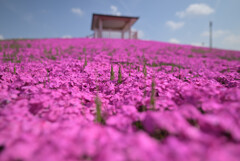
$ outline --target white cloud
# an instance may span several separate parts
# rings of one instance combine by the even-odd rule
[[[166,25],[172,29],[172,30],[176,30],[182,28],[183,27],[185,23],[183,22],[176,22],[172,21],[168,21],[167,20]]]
[[[70,35],[63,35],[62,38],[72,38],[72,36]]]
[[[31,14],[25,14],[23,17],[24,20],[28,22],[31,22],[33,19],[33,15]]]
[[[193,42],[192,44],[191,42],[191,45],[196,46],[204,46],[204,44],[202,43],[197,42]]]
[[[83,15],[83,11],[79,8],[73,8],[72,7],[71,12],[79,16],[82,16]]]
[[[41,10],[41,13],[45,14],[49,12],[46,10]]]
[[[224,38],[223,40],[223,44],[228,48],[236,50],[240,50],[240,35],[229,34],[229,35]]]
[[[230,35],[230,31],[226,30],[214,30],[212,33],[213,38],[217,38],[228,35],[229,33]],[[205,31],[200,35],[204,37],[209,37],[209,31]]]
[[[184,13],[186,12],[182,11],[180,12],[176,12],[176,16],[181,17],[179,18],[184,18],[186,14]]]
[[[232,34],[230,35],[226,37],[225,36],[225,40],[231,43],[240,45],[240,35],[234,35]]]
[[[4,40],[4,39],[3,35],[0,35],[0,40]]]
[[[117,6],[112,5],[110,6],[111,12],[111,14],[119,16],[121,15],[121,12],[119,12]]]
[[[198,3],[196,4],[192,4],[187,7],[189,8],[187,8],[183,11],[177,12],[176,15],[181,18],[183,18],[187,16],[191,16],[204,15],[209,15],[215,12],[215,10],[206,4],[202,3]]]
[[[175,38],[172,38],[168,41],[171,43],[179,44],[181,42]]]

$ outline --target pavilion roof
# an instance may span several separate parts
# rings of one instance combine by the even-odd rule
[[[100,14],[95,14],[95,12],[92,16],[92,21],[91,30],[94,30],[94,28],[99,28],[99,20],[100,18],[103,22],[103,30],[109,29],[114,30],[122,30],[124,29],[126,25],[130,23],[131,27],[139,18],[140,17],[121,16],[110,15]]]

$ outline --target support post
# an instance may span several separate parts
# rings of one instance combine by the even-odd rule
[[[121,38],[124,39],[124,31],[121,31]]]
[[[100,38],[100,32],[98,28],[97,31],[97,38]]]
[[[103,26],[102,23],[102,19],[99,19],[99,37],[102,38],[102,30]]]
[[[210,21],[209,24],[209,31],[210,29],[209,34],[209,46],[211,50],[212,48],[212,21]]]
[[[97,29],[94,29],[94,38],[97,38]]]
[[[129,39],[132,39],[131,34],[131,30],[130,27],[128,31],[129,35]]]

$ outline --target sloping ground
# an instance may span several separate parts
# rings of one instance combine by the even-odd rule
[[[190,160],[195,161],[238,161],[240,156],[240,52],[195,47],[156,42],[135,40],[85,39],[48,39],[44,40],[36,40],[0,41],[0,54],[1,58],[0,69],[0,161],[57,161],[88,160],[111,161],[157,161],[161,160],[178,161]]]

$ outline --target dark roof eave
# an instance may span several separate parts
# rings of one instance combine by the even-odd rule
[[[116,16],[112,15],[100,14],[93,13],[92,17],[91,30],[93,30],[93,21],[95,16],[99,16],[112,17],[116,17],[123,18],[134,19],[138,20],[140,18],[138,17],[124,16]]]

